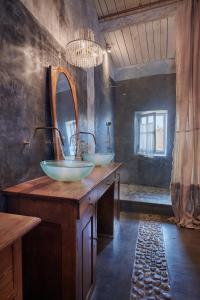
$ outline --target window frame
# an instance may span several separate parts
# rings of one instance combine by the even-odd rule
[[[167,155],[167,136],[168,132],[167,128],[168,124],[168,110],[155,110],[151,111],[136,111],[134,115],[134,153],[138,155],[140,155],[147,156],[141,151],[140,146],[140,124],[141,118],[145,116],[148,118],[149,116],[153,116],[154,118],[154,150],[152,154],[153,157],[166,157]],[[164,117],[164,125],[163,129],[164,133],[164,151],[157,151],[156,148],[156,116],[160,116],[159,115]]]

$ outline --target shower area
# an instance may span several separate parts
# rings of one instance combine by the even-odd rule
[[[171,178],[172,164],[172,156],[175,126],[176,104],[176,78],[175,73],[171,74],[160,74],[122,81],[117,83],[118,88],[115,88],[115,102],[114,106],[115,126],[115,160],[123,163],[121,174],[121,187],[120,192],[121,206],[122,210],[142,211],[161,213],[162,210],[171,210],[171,199],[169,190]]]

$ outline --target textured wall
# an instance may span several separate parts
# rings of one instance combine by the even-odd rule
[[[114,83],[112,79],[109,77],[107,61],[105,58],[104,65],[100,66],[95,69],[94,77],[95,85],[95,133],[97,141],[96,150],[98,152],[107,152],[108,140],[106,122],[111,122],[110,130],[111,140],[111,145],[114,152],[114,143],[113,139],[114,125],[113,111],[114,107],[113,105],[114,101],[114,93],[111,87]]]
[[[130,66],[125,67],[117,68],[115,72],[115,81],[124,81],[126,80],[140,78],[145,77],[149,77],[155,75],[162,74],[160,75],[167,74],[171,74],[176,73],[176,69],[175,60],[173,59],[165,59],[167,60],[155,61],[151,61],[147,63]]]
[[[50,106],[48,91],[47,67],[50,65],[58,65],[58,50],[60,46],[54,37],[40,24],[20,1],[16,0],[0,0],[0,76],[0,155],[1,159],[0,166],[0,189],[42,175],[39,165],[40,160],[53,158],[52,146],[45,143],[46,139],[50,139],[51,135],[40,132],[32,143],[30,148],[23,146],[23,140],[30,139],[35,126],[51,125]],[[79,122],[81,129],[87,130],[87,77],[86,72],[79,69],[68,66],[63,55],[61,63],[63,66],[67,66],[77,81],[79,109]],[[3,197],[0,195],[0,207],[3,208]],[[74,2],[69,1],[69,9],[68,14],[70,14],[70,8]],[[81,17],[84,18],[83,12],[88,9],[84,6]],[[71,12],[71,19],[73,19],[73,9]],[[71,25],[64,19],[67,26]],[[36,3],[43,2],[47,1],[34,1]],[[74,24],[77,16],[74,16]]]
[[[97,15],[95,7],[93,0],[20,0],[30,10],[33,15],[39,22],[43,26],[47,29],[62,46],[65,46],[65,44],[74,38],[74,32],[84,26],[92,28],[95,34],[95,38],[99,43],[103,42],[99,29]]]
[[[47,29],[64,48],[66,43],[73,39],[75,31],[85,26],[91,28],[95,34],[95,40],[101,44],[104,48],[104,40],[100,32],[97,15],[94,2],[93,0],[48,0],[48,6],[47,1],[35,0],[21,0],[24,4],[31,12],[41,25]],[[112,68],[111,61],[109,61],[107,54],[105,54],[103,65],[100,69],[100,81],[94,79],[94,75],[96,71],[92,68],[87,71],[87,124],[84,124],[85,128],[89,131],[97,134],[99,138],[103,135],[105,135],[105,124],[102,122],[97,110],[98,106],[95,103],[96,99],[98,102],[99,89],[103,90],[109,79],[109,74],[112,73]],[[108,109],[107,105],[110,100],[107,95],[109,93],[106,85],[106,92],[101,92],[106,99],[101,97],[101,102],[105,104],[105,109]],[[83,125],[79,127],[83,130]],[[90,150],[94,150],[93,145]],[[104,129],[100,128],[103,124]],[[102,115],[102,106],[100,114]],[[101,130],[101,136],[99,133]]]
[[[168,75],[160,75],[124,81],[117,83],[119,87],[115,91],[115,95],[116,99],[114,107],[115,123],[115,140],[116,160],[124,163],[121,173],[122,177],[122,182],[161,187],[168,187],[170,182],[172,161],[172,154],[174,134],[175,122],[175,74]],[[134,112],[144,110],[168,110],[168,142],[167,157],[158,157],[150,158],[139,156],[134,154]]]
[[[53,158],[53,147],[45,142],[52,139],[50,133],[39,132],[30,147],[24,147],[23,141],[30,139],[36,126],[47,126],[51,125],[50,107],[47,70],[49,65],[59,65],[58,52],[62,51],[62,58],[60,64],[67,67],[77,82],[79,117],[79,125],[81,130],[94,129],[99,137],[106,134],[105,124],[100,120],[104,109],[110,120],[111,113],[107,110],[112,108],[111,97],[107,96],[111,91],[102,92],[98,98],[100,91],[105,87],[109,72],[108,62],[104,60],[104,65],[97,70],[98,75],[94,78],[95,73],[91,71],[89,75],[84,71],[78,68],[74,68],[68,65],[62,48],[74,35],[75,30],[83,26],[89,26],[94,30],[97,40],[100,41],[100,34],[98,30],[96,11],[92,0],[49,0],[47,6],[47,1],[33,0],[0,0],[0,97],[0,154],[1,158],[0,169],[0,190],[8,186],[34,178],[43,174],[39,166],[40,160]],[[0,210],[4,205],[3,196],[0,194]],[[97,106],[95,102],[95,92],[89,94],[88,91],[97,90]],[[94,110],[99,108],[100,103],[104,103],[99,112]]]

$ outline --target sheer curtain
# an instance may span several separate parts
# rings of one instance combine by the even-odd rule
[[[196,228],[200,229],[200,0],[184,0],[179,3],[177,15],[177,44],[176,53],[177,79],[176,125],[175,142],[173,158],[173,165],[171,191],[173,211],[175,215],[174,220],[178,225],[190,228]]]

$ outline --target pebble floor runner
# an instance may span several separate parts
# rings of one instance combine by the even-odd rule
[[[139,222],[138,235],[135,254],[135,259],[132,278],[130,300],[158,300],[171,299],[170,290],[167,262],[165,252],[164,240],[163,235],[162,228],[160,223],[152,220],[143,220]]]

